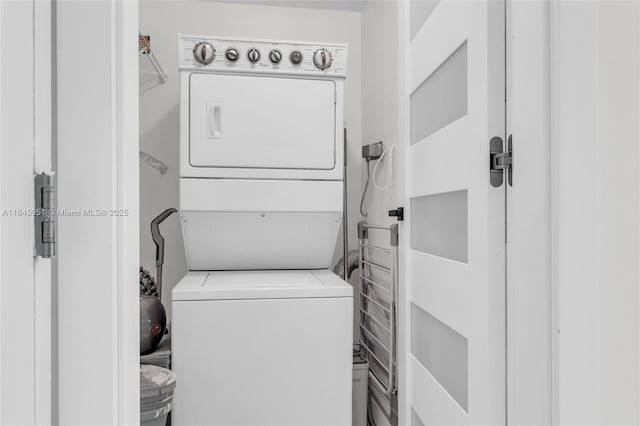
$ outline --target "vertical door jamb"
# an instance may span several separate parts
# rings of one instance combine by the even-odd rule
[[[138,278],[139,259],[138,104],[138,1],[105,0],[98,2],[56,2],[56,73],[58,197],[59,208],[82,213],[75,217],[59,217],[58,295],[59,353],[58,414],[60,424],[139,424],[139,301]],[[82,214],[85,210],[101,212],[97,215]],[[95,52],[90,58],[77,52]]]
[[[51,0],[34,1],[34,44],[33,49],[34,65],[34,174],[52,174],[52,84],[52,5]],[[35,424],[44,426],[52,424],[52,397],[53,393],[52,370],[52,347],[54,328],[52,320],[52,286],[53,282],[52,271],[53,259],[34,257],[34,295],[35,325],[34,331],[35,345]]]

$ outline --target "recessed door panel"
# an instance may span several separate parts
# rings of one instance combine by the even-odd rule
[[[335,167],[336,138],[336,101],[335,82],[327,80],[195,73],[190,76],[189,158],[191,166],[200,167],[265,169],[303,169],[330,170]]]

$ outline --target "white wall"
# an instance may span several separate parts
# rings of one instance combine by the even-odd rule
[[[386,190],[382,191],[375,189],[371,181],[365,199],[364,210],[369,213],[366,219],[369,223],[385,224],[397,222],[395,218],[388,218],[388,210],[404,205],[403,185],[404,179],[404,150],[399,140],[398,93],[398,3],[391,1],[368,1],[362,11],[362,66],[364,71],[362,77],[362,144],[364,145],[382,140],[386,148],[390,149],[392,144],[397,144],[393,159],[393,169],[392,182]],[[384,184],[389,170],[390,158],[386,157],[378,168],[377,181],[380,185]],[[359,159],[362,164],[362,182],[363,188],[366,178],[366,166],[363,160]],[[371,173],[377,161],[371,161]]]
[[[640,4],[636,2],[601,2],[599,7],[598,80],[598,151],[599,253],[600,311],[601,379],[602,419],[603,424],[640,424],[640,398],[639,379],[640,369],[639,326],[640,246],[639,242],[640,218]]]
[[[560,424],[640,424],[640,352],[639,301],[640,174],[639,126],[640,108],[640,5],[635,2],[557,2],[552,7],[554,23],[552,34],[552,151],[557,157],[552,176],[555,265],[553,277],[556,285],[557,320],[557,396],[556,421]]]
[[[140,6],[140,30],[145,34],[151,34],[151,47],[168,75],[167,83],[160,85],[154,84],[149,75],[141,75],[140,114],[140,147],[168,164],[169,168],[166,176],[142,164],[140,173],[141,221],[141,264],[155,275],[155,248],[149,232],[149,222],[166,207],[178,207],[179,164],[178,160],[179,92],[176,45],[176,33],[189,33],[247,37],[338,42],[349,42],[348,76],[345,85],[345,124],[349,131],[348,176],[350,199],[349,210],[350,243],[354,249],[357,244],[355,229],[360,218],[356,196],[360,193],[361,89],[361,25],[359,12],[235,4],[198,1],[141,1]],[[187,271],[180,225],[177,215],[173,215],[160,227],[166,241],[163,299],[166,309],[170,311],[171,290]],[[341,236],[336,243],[337,259],[342,255]],[[146,58],[141,58],[141,70],[149,70]]]

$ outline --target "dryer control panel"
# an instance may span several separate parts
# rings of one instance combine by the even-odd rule
[[[306,42],[296,42],[273,40],[256,40],[205,36],[179,35],[178,40],[179,69],[184,70],[190,69],[197,70],[260,73],[311,75],[324,75],[334,77],[346,77],[347,57],[347,44],[334,44]]]

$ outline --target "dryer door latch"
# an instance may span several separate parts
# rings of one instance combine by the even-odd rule
[[[388,211],[388,216],[391,217],[396,217],[398,221],[403,221],[404,219],[404,208],[402,207],[398,207],[397,209],[391,210]]]

